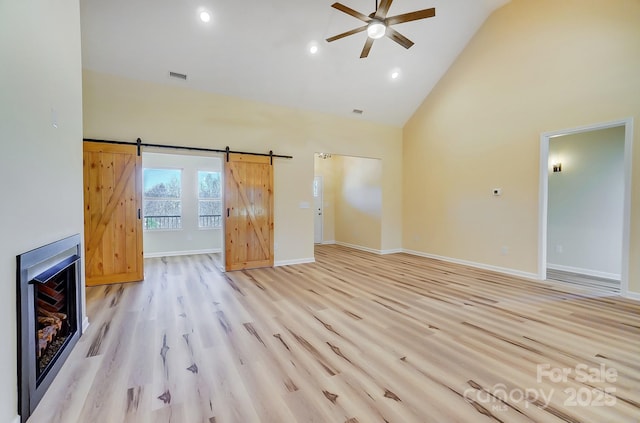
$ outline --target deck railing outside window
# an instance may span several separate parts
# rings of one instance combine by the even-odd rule
[[[165,229],[181,229],[182,225],[181,220],[181,216],[144,216],[144,230]]]
[[[217,214],[215,215],[200,215],[199,218],[199,227],[202,228],[213,228],[220,227],[221,225],[221,215]]]

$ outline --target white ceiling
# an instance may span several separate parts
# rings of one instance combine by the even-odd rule
[[[363,22],[330,7],[334,0],[81,0],[82,58],[84,68],[135,79],[185,86],[196,89],[296,108],[401,126],[407,121],[489,15],[510,0],[394,0],[387,16],[436,7],[436,17],[397,25],[392,27],[416,44],[407,50],[386,37],[375,41],[368,58],[359,59],[366,37],[366,31],[327,44],[326,38],[360,26]],[[342,0],[341,3],[365,14],[373,13],[376,0]],[[199,20],[198,11],[204,8],[211,12],[212,20],[206,24]],[[177,80],[168,76],[170,71],[188,74],[187,81]],[[311,43],[317,43],[320,49],[315,56],[307,52]],[[393,81],[390,75],[393,69],[400,70],[400,77]],[[364,110],[362,116],[352,113],[353,108]]]

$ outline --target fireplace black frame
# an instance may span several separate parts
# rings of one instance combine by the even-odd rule
[[[17,305],[18,369],[18,408],[22,423],[26,421],[40,401],[82,334],[82,322],[83,314],[81,296],[81,238],[79,233],[35,249],[17,256]],[[42,278],[50,278],[64,271],[75,272],[75,284],[73,293],[75,305],[75,327],[71,328],[72,334],[66,340],[63,346],[44,374],[37,376],[36,361],[36,336],[29,336],[29,328],[36,328],[35,319],[35,294],[34,283],[40,283]],[[43,265],[49,266],[37,275],[32,274]]]

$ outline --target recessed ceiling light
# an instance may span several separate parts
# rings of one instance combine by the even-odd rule
[[[199,17],[201,21],[206,23],[210,21],[211,17],[210,13],[208,11],[204,10],[199,12]]]
[[[399,71],[394,71],[391,73],[391,77],[392,79],[396,79],[398,78],[400,74],[399,75]]]
[[[307,50],[308,54],[313,55],[314,55],[318,54],[320,50],[318,42],[315,40],[310,40],[306,45]]]

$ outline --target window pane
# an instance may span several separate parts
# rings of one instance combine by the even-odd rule
[[[220,172],[198,171],[199,194],[199,198],[203,199],[206,198],[221,198],[221,191]]]
[[[181,216],[144,216],[144,222],[143,229],[147,230],[178,229],[182,228]]]
[[[222,204],[222,200],[199,200],[198,204],[199,212],[199,228],[212,228],[221,227]]]
[[[182,212],[181,207],[181,200],[165,200],[145,199],[144,204],[145,216],[181,216]]]
[[[198,206],[199,228],[214,228],[221,227],[222,202],[221,201],[221,176],[220,172],[198,171],[198,182],[199,186],[198,197],[199,197]]]
[[[199,200],[199,215],[220,215],[221,213],[222,205],[221,200]]]
[[[181,217],[182,213],[181,190],[181,175],[182,171],[178,169],[143,169],[144,202],[143,206],[144,220],[143,225],[144,229],[182,229],[182,224]]]
[[[144,169],[143,172],[144,197],[165,198],[181,198],[181,170],[177,169]]]

